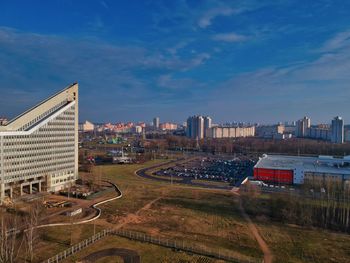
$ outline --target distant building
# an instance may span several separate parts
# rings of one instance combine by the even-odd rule
[[[283,134],[285,130],[285,129],[284,125],[278,124],[276,125],[265,125],[257,126],[256,129],[256,136],[263,138],[273,138],[278,134]]]
[[[141,126],[142,128],[146,128],[146,123],[144,122],[139,122],[138,121],[137,126]]]
[[[331,129],[329,125],[325,125],[321,124],[322,125],[312,126],[310,127],[309,132],[309,136],[311,139],[326,140],[331,140]]]
[[[132,130],[134,133],[141,134],[143,130],[143,127],[138,125],[137,125],[133,127],[132,126]]]
[[[207,116],[208,117],[204,117],[204,137],[208,137],[207,134],[207,130],[211,128],[212,126],[212,120],[211,118]]]
[[[272,138],[276,140],[283,140],[290,139],[292,138],[292,134],[290,133],[277,133],[275,134],[274,134]]]
[[[159,117],[155,117],[153,120],[153,125],[154,129],[159,129],[160,122],[160,118]]]
[[[344,128],[344,141],[346,142],[350,142],[350,125],[345,125]]]
[[[207,137],[212,138],[232,138],[247,137],[251,137],[255,136],[255,126],[239,127],[235,127],[215,126],[217,127],[213,127],[206,129]]]
[[[167,122],[165,123],[161,123],[159,126],[160,130],[176,130],[178,126],[177,124]]]
[[[192,116],[187,119],[186,132],[187,137],[195,139],[203,139],[205,135],[205,131],[206,127],[210,128],[212,124],[212,121],[210,117],[204,117],[200,115],[196,116]]]
[[[307,117],[305,117],[302,119],[297,121],[296,126],[296,136],[299,137],[309,137],[309,130],[311,126],[311,119]]]
[[[331,141],[334,143],[344,143],[344,122],[342,118],[338,116],[332,120],[332,127],[331,131],[332,131],[331,137]]]
[[[286,124],[284,127],[284,133],[289,134],[295,135],[296,133],[296,125],[294,124],[295,125],[291,124]]]
[[[92,123],[86,120],[84,124],[83,122],[82,128],[83,132],[90,132],[94,131],[95,127],[96,126]]]

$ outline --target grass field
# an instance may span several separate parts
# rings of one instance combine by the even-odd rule
[[[107,165],[98,167],[104,178],[115,182],[123,192],[123,198],[114,201],[101,206],[103,211],[100,219],[96,221],[96,231],[101,229],[117,227],[123,222],[123,228],[166,238],[180,240],[187,243],[228,252],[238,258],[245,259],[262,259],[262,254],[257,243],[247,227],[245,220],[241,217],[237,202],[238,197],[227,191],[203,189],[184,185],[172,185],[142,178],[135,175],[135,170],[164,162],[170,160],[154,160],[144,164],[122,165]],[[341,234],[321,231],[317,229],[303,229],[271,222],[267,219],[260,220],[253,218],[261,234],[275,255],[275,262],[349,262],[350,255],[349,236]],[[149,244],[132,241],[122,238],[113,236],[101,240],[65,262],[75,262],[92,252],[111,247],[129,248],[138,252],[143,262],[214,262],[194,256]],[[72,232],[73,243],[77,243],[93,233],[93,224],[88,225],[57,228],[49,228],[42,231],[42,236],[38,244],[37,263],[69,247]],[[116,262],[112,257],[104,259],[98,262]]]
[[[80,260],[86,256],[92,253],[92,251],[97,251],[109,248],[123,248],[132,250],[137,252],[141,258],[141,262],[154,262],[175,263],[179,262],[184,263],[189,262],[212,263],[219,263],[223,261],[213,259],[201,256],[195,255],[191,255],[181,252],[175,252],[170,249],[160,247],[153,245],[140,242],[132,241],[127,239],[114,236],[111,236],[99,241],[94,244],[88,248],[64,261],[64,263],[76,262]],[[96,263],[110,263],[123,262],[121,261],[116,261],[116,257],[107,257],[97,261]]]
[[[318,229],[306,229],[294,226],[282,225],[278,224],[268,225],[259,223],[258,226],[259,230],[266,241],[272,249],[275,255],[275,262],[313,262],[317,263],[330,262],[345,263],[350,262],[350,236],[344,234],[331,232]]]

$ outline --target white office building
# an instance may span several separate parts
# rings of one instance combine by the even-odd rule
[[[9,121],[6,125],[0,126],[0,197],[2,202],[5,196],[13,197],[17,197],[26,193],[46,191],[57,191],[73,184],[78,176],[78,84],[73,84],[47,99],[20,115]]]

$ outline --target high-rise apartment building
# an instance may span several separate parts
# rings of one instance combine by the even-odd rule
[[[311,126],[311,119],[307,117],[305,117],[302,119],[297,121],[296,126],[296,136],[299,137],[308,137],[309,135],[309,130]]]
[[[208,137],[207,132],[208,132],[208,128],[209,130],[212,126],[212,120],[209,116],[205,116],[207,117],[204,117],[204,137]]]
[[[338,116],[332,120],[331,137],[331,141],[334,143],[344,143],[344,122],[342,118]]]
[[[22,195],[24,192],[28,193],[46,191],[57,191],[67,187],[74,183],[78,176],[78,84],[73,84],[52,96],[8,122],[6,125],[0,126],[0,176],[1,180],[0,189],[0,199],[3,200],[6,195],[10,197]]]
[[[159,117],[155,117],[153,120],[153,128],[155,129],[159,129],[160,122],[160,118]]]
[[[209,117],[204,117],[200,115],[196,116],[192,116],[187,119],[187,126],[186,133],[187,137],[195,139],[203,139],[206,135],[206,130],[212,126],[212,119]]]

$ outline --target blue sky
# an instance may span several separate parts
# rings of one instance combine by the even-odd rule
[[[279,121],[292,121],[307,115],[311,117],[313,122],[329,122],[332,117],[340,114],[346,121],[350,119],[350,1],[325,0],[217,1],[183,0],[175,1],[115,1],[109,0],[93,1],[53,0],[49,1],[1,0],[0,8],[0,114],[12,117],[49,95],[75,81],[80,83],[80,120],[105,121],[150,121],[153,116],[160,116],[161,120],[183,122],[188,115],[197,114],[211,115],[215,122],[238,121],[271,123]]]

